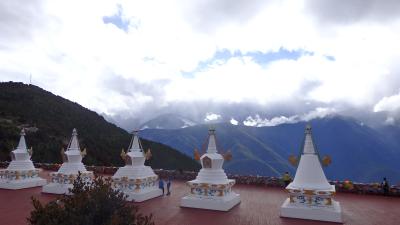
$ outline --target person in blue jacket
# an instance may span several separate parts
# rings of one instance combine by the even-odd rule
[[[162,189],[163,196],[164,194],[164,183],[161,177],[159,180],[159,189]]]

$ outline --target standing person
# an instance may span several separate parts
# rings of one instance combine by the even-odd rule
[[[283,181],[286,188],[288,185],[289,185],[292,179],[289,173],[290,172],[285,172],[285,173],[282,178]]]
[[[170,189],[171,183],[171,179],[172,178],[168,177],[167,186],[167,195],[170,195],[171,194]]]
[[[159,189],[162,189],[162,192],[164,196],[164,183],[162,178],[160,176],[159,183]]]
[[[387,196],[389,195],[389,184],[385,176],[381,185],[381,186],[383,190],[384,195]]]

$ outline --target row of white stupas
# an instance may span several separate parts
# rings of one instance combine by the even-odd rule
[[[286,188],[289,196],[281,207],[281,217],[287,217],[336,222],[342,222],[340,204],[332,199],[336,189],[334,185],[330,185],[322,169],[321,159],[312,139],[311,127],[307,126],[302,150],[294,180]],[[43,179],[38,176],[40,169],[35,169],[31,160],[32,150],[27,149],[24,136],[23,129],[17,150],[12,151],[12,161],[6,170],[0,170],[0,188],[15,189],[43,186],[42,193],[68,194],[79,171],[84,179],[90,182],[93,176],[92,172],[86,170],[81,160],[87,152],[80,149],[76,129],[74,129],[71,140],[66,151],[63,151],[63,158],[64,162],[58,171],[50,174],[52,180],[49,184]],[[186,183],[190,189],[189,193],[181,199],[181,207],[199,208],[212,210],[227,211],[241,202],[240,195],[232,191],[235,180],[229,179],[222,168],[225,157],[218,153],[214,129],[209,129],[207,152],[199,158],[202,168],[195,179]],[[162,195],[162,191],[158,187],[158,177],[149,166],[144,165],[147,156],[144,152],[136,132],[134,132],[127,153],[123,150],[121,155],[126,165],[118,169],[112,178],[114,183],[114,187],[121,190],[128,196],[126,200],[140,202]]]

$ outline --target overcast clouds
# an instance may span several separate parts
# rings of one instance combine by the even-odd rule
[[[29,74],[32,74],[34,84],[122,122],[129,118],[133,121],[143,121],[163,113],[177,113],[199,121],[212,114],[220,115],[227,120],[251,121],[268,124],[311,118],[307,115],[348,114],[364,114],[359,118],[377,117],[384,123],[394,123],[399,119],[400,101],[400,2],[395,0],[325,0],[283,1],[275,0],[167,1],[30,1],[4,0],[0,2],[0,80],[29,82]]]

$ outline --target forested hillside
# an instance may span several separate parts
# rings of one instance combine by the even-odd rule
[[[56,162],[61,163],[60,149],[67,146],[73,128],[77,128],[81,147],[86,148],[88,153],[84,160],[87,165],[113,165],[120,166],[124,163],[120,158],[120,153],[122,148],[127,148],[129,144],[131,136],[128,132],[108,122],[101,116],[94,112],[64,98],[57,96],[34,85],[26,85],[21,83],[7,82],[5,83],[0,83],[0,161],[10,160],[9,153],[17,145],[19,138],[19,132],[22,127],[26,128],[26,138],[28,147],[33,147],[34,153],[32,159],[37,162]],[[165,145],[158,143],[142,139],[142,144],[146,151],[149,147],[152,151],[153,157],[148,163],[154,168],[172,169],[199,170],[199,164],[189,157]]]

